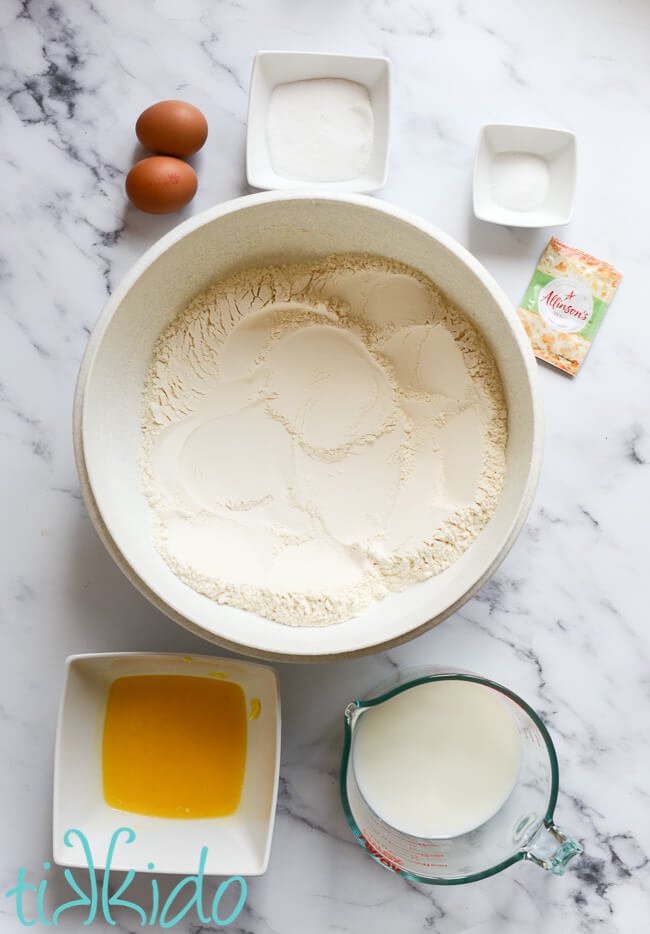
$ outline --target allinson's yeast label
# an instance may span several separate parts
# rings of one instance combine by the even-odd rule
[[[620,274],[610,265],[552,238],[543,253],[519,308],[519,315],[537,357],[572,375],[578,372],[621,278]]]

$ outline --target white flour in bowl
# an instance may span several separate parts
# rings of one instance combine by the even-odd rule
[[[145,383],[141,477],[153,514],[153,534],[158,551],[180,580],[209,597],[290,625],[324,625],[353,617],[391,591],[400,591],[449,567],[470,545],[495,511],[504,480],[507,413],[497,366],[482,337],[465,316],[444,300],[433,284],[410,267],[376,257],[342,254],[309,264],[246,270],[219,282],[197,297],[159,338]]]

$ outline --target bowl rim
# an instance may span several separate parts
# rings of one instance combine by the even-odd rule
[[[536,361],[524,329],[513,306],[498,283],[478,260],[454,238],[426,220],[400,207],[362,194],[335,192],[316,188],[287,191],[267,191],[243,196],[217,204],[183,221],[158,240],[135,261],[105,303],[93,327],[81,360],[74,394],[72,423],[74,455],[84,504],[100,539],[117,565],[134,587],[154,606],[168,617],[202,639],[241,655],[276,662],[315,662],[348,659],[378,653],[412,640],[455,613],[488,581],[508,554],[527,518],[537,487],[541,470],[543,447],[543,402]],[[404,632],[380,642],[364,642],[355,648],[317,652],[282,652],[242,640],[236,641],[211,631],[180,613],[146,583],[124,557],[103,517],[91,484],[84,448],[84,417],[88,387],[97,355],[106,331],[121,302],[145,270],[172,246],[197,229],[231,213],[269,203],[294,200],[342,202],[386,214],[415,228],[436,240],[464,263],[489,291],[509,324],[521,353],[529,388],[532,408],[532,440],[527,480],[523,496],[502,545],[482,574],[442,612],[432,618],[426,617]]]

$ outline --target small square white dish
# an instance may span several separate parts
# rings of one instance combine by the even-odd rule
[[[96,869],[105,869],[111,839],[118,828],[131,828],[136,836],[129,844],[124,833],[116,843],[111,869],[188,875],[197,873],[203,847],[207,847],[204,874],[253,876],[263,874],[267,868],[275,816],[279,771],[281,719],[277,676],[271,667],[254,663],[212,656],[139,653],[75,655],[66,660],[65,679],[58,717],[54,771],[53,854],[56,864],[84,868],[88,862],[80,841],[73,833],[64,841],[68,830],[80,830],[85,835]],[[246,764],[241,799],[236,812],[230,817],[182,820],[143,816],[114,809],[104,801],[102,769],[102,743],[105,708],[110,685],[117,678],[136,675],[190,675],[209,677],[211,672],[239,683],[245,693],[247,709],[260,715],[248,719]],[[259,699],[259,708],[250,702]]]
[[[491,124],[483,127],[480,133],[474,162],[473,181],[473,207],[476,217],[482,220],[509,226],[526,227],[544,227],[568,224],[573,212],[576,182],[576,135],[570,131],[540,127],[499,124]]]
[[[248,183],[253,187],[263,189],[294,189],[315,188],[334,191],[365,192],[378,190],[385,185],[388,167],[390,128],[390,60],[384,57],[356,56],[327,53],[280,51],[259,51],[253,63],[249,94],[246,157]],[[273,169],[267,136],[267,118],[271,97],[275,88],[281,84],[320,78],[339,78],[363,84],[368,89],[374,120],[374,137],[369,162],[364,172],[356,177],[340,181],[320,181],[306,180],[280,175]]]

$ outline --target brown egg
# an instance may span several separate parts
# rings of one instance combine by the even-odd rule
[[[176,211],[188,204],[196,193],[198,182],[196,173],[186,162],[174,157],[157,155],[146,158],[136,163],[127,175],[126,182],[126,193],[131,202],[140,210],[154,214],[164,214]]]
[[[147,148],[155,152],[184,157],[192,155],[202,147],[207,137],[208,129],[206,119],[200,110],[187,102],[176,100],[166,100],[153,105],[145,110],[138,119],[136,125],[136,134],[140,142]]]

